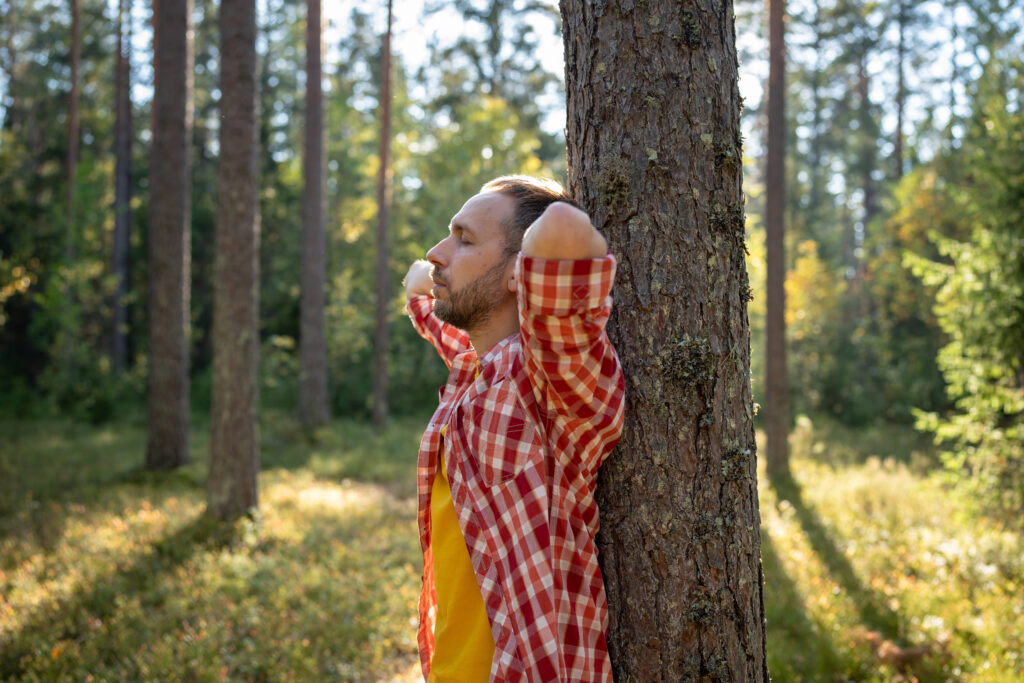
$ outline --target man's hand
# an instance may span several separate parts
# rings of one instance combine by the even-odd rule
[[[432,266],[428,261],[422,260],[417,260],[412,264],[403,281],[406,289],[407,299],[411,299],[416,296],[421,295],[430,295],[433,286],[433,282],[430,276]]]
[[[588,215],[584,212],[564,202],[554,202],[544,212],[525,232],[522,241],[522,251],[525,256],[546,259],[569,260],[599,258],[606,256],[608,247],[606,240],[592,225]]]

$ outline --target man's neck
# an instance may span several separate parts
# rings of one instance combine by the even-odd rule
[[[476,352],[478,358],[482,358],[493,346],[507,337],[519,331],[519,323],[518,308],[514,300],[511,306],[504,307],[495,312],[488,320],[486,325],[476,330],[472,330],[468,332],[471,344]]]

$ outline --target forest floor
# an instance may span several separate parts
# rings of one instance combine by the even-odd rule
[[[208,426],[196,421],[191,439],[196,461],[169,475],[142,471],[146,434],[139,419],[95,427],[58,419],[0,420],[0,680],[322,681],[414,681],[417,677],[415,625],[420,562],[415,524],[415,455],[423,418],[395,420],[384,435],[361,423],[338,420],[309,440],[288,417],[273,412],[263,416],[260,514],[225,530],[203,517]],[[769,664],[776,681],[949,680],[1007,681],[1024,679],[1024,564],[1020,537],[997,529],[944,486],[932,451],[908,428],[851,430],[801,418],[792,437],[794,478],[760,484]]]

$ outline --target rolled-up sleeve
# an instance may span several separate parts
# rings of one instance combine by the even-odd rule
[[[420,335],[434,346],[446,364],[450,368],[456,356],[470,348],[470,340],[466,333],[438,319],[433,313],[434,298],[426,295],[419,295],[407,300],[406,309],[415,328]]]
[[[571,430],[577,438],[609,440],[609,432],[618,433],[622,424],[624,383],[619,361],[605,331],[612,304],[611,292],[616,268],[615,256],[609,254],[602,258],[577,260],[550,260],[527,257],[520,254],[516,266],[521,330],[527,371],[538,403],[560,417],[577,423]]]

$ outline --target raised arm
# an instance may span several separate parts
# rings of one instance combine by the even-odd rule
[[[432,314],[434,300],[430,293],[433,285],[430,275],[431,264],[424,260],[418,260],[412,264],[404,280],[407,298],[406,309],[417,332],[434,346],[449,368],[455,357],[470,347],[469,338],[465,333],[441,321]]]
[[[527,370],[537,399],[553,418],[566,420],[573,439],[577,442],[595,440],[614,444],[622,425],[624,382],[617,356],[605,333],[605,327],[612,305],[610,293],[617,261],[607,250],[607,242],[591,224],[587,214],[567,204],[555,203],[525,233],[517,269],[520,321]],[[599,461],[587,465],[595,468]]]
[[[607,241],[592,225],[589,216],[583,211],[563,202],[554,202],[544,212],[525,232],[522,242],[522,253],[528,257],[557,260],[571,260],[601,258],[607,254]]]

